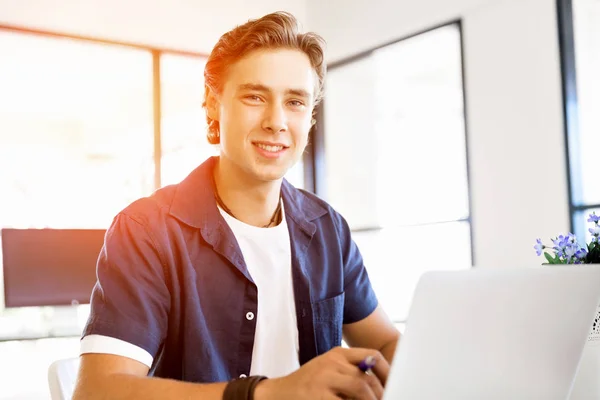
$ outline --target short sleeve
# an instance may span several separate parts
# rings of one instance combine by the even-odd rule
[[[97,281],[91,295],[91,311],[82,336],[101,335],[123,340],[145,350],[154,358],[166,335],[170,302],[170,297],[161,255],[149,230],[140,222],[121,212],[114,220],[107,232],[97,263]]]
[[[346,324],[357,322],[369,316],[376,308],[378,304],[378,300],[372,286],[360,252],[356,244],[352,238],[350,229],[346,221],[340,216],[340,221],[339,225],[344,264],[344,287],[345,297],[343,322]]]

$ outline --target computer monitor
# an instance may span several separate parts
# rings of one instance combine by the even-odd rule
[[[5,307],[50,306],[57,306],[89,303],[92,290],[96,280],[96,265],[99,254],[104,242],[105,230],[101,229],[9,229],[5,228],[0,231],[2,246],[2,265],[4,276]]]

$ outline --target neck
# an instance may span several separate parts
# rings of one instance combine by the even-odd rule
[[[271,221],[280,201],[281,180],[273,181],[260,181],[253,179],[231,163],[224,162],[220,156],[213,172],[215,180],[216,189],[221,200],[235,218],[247,224],[259,227],[267,226]]]

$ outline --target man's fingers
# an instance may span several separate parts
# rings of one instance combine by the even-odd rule
[[[381,357],[381,359],[377,361],[372,369],[373,372],[377,377],[383,386],[385,388],[390,369],[390,366],[385,358]]]
[[[348,349],[339,347],[335,350],[346,359],[350,364],[355,365],[357,369],[360,362],[370,356],[374,358],[375,364],[372,370],[384,387],[385,387],[390,368],[390,367],[386,359],[377,350],[360,348],[350,348]]]
[[[346,360],[352,364],[358,365],[358,364],[369,356],[371,356],[378,360],[383,357],[380,352],[376,350],[356,347],[352,348],[346,348],[338,347],[333,350],[347,359]]]
[[[376,395],[367,378],[367,377],[354,376],[343,374],[336,374],[331,384],[332,389],[337,393],[341,394],[345,398],[360,400],[377,400],[381,399],[382,394]]]
[[[384,387],[382,383],[376,376],[365,374],[365,378],[367,382],[370,386],[373,392],[377,399],[383,399]]]
[[[360,380],[361,379],[366,381],[372,389],[377,399],[382,398],[384,389],[384,386],[377,376],[370,373],[368,374],[360,370],[357,366],[348,363],[338,364],[337,372]]]

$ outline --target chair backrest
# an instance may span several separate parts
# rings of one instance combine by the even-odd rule
[[[80,360],[78,356],[77,358],[73,358],[58,360],[54,362],[49,366],[48,373],[48,381],[52,400],[71,400],[74,391]]]

